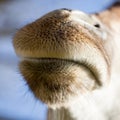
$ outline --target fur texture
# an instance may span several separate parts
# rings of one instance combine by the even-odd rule
[[[41,18],[30,24],[24,27],[17,32],[14,38],[13,42],[16,53],[22,58],[20,64],[20,70],[23,76],[27,82],[30,88],[36,97],[44,102],[49,106],[53,108],[59,108],[63,106],[66,109],[68,109],[72,116],[71,120],[76,119],[88,120],[92,119],[97,120],[106,120],[105,116],[100,114],[100,110],[102,110],[102,107],[96,106],[98,102],[103,100],[105,95],[109,89],[107,86],[112,76],[113,77],[117,67],[113,64],[119,54],[115,54],[114,49],[115,45],[116,37],[120,35],[117,33],[120,29],[114,26],[118,24],[115,19],[120,19],[120,12],[119,7],[116,6],[111,9],[102,13],[95,15],[87,15],[81,12],[67,9],[62,9],[53,11],[47,14]],[[86,101],[86,97],[88,99],[93,98],[96,102],[93,104]],[[84,118],[85,114],[89,113],[92,109],[95,112],[88,115]],[[79,116],[80,113],[83,113],[83,116]],[[77,107],[79,112],[75,112]],[[113,59],[113,53],[115,59]],[[90,108],[87,107],[90,105]],[[95,108],[98,107],[99,109]]]

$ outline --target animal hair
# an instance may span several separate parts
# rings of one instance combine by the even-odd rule
[[[37,99],[41,100],[48,105],[48,120],[110,120],[119,120],[114,118],[114,113],[111,114],[112,109],[114,112],[114,105],[113,105],[115,98],[115,87],[118,82],[119,70],[120,66],[119,61],[120,49],[118,45],[120,37],[119,33],[120,31],[120,8],[118,4],[107,10],[97,14],[88,15],[82,12],[68,9],[61,9],[55,10],[45,15],[39,19],[29,24],[22,28],[15,34],[13,42],[14,47],[17,55],[18,55],[22,58],[20,62],[19,67],[21,74],[26,81],[29,87]]]

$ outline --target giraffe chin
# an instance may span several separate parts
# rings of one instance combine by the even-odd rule
[[[89,68],[84,65],[71,60],[56,59],[52,59],[48,58],[50,59],[39,59],[25,60],[21,61],[20,65],[20,70],[25,80],[27,81],[28,85],[36,97],[37,98],[41,100],[49,106],[64,106],[64,104],[68,103],[73,99],[77,96],[81,94],[81,95],[100,87],[100,85],[93,74]]]

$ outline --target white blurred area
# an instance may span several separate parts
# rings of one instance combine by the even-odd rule
[[[15,53],[12,44],[12,39],[16,31],[23,26],[35,20],[44,14],[52,10],[60,8],[68,8],[81,10],[88,13],[93,13],[98,12],[106,8],[116,1],[114,0],[97,0],[97,2],[88,0],[82,1],[84,0],[64,0],[66,1],[58,0],[6,0],[0,0],[0,120],[4,117],[4,120],[10,120],[8,119],[15,120],[45,120],[46,118],[47,109],[45,105],[41,102],[36,99],[27,86],[21,75],[19,74],[18,65],[18,58]]]

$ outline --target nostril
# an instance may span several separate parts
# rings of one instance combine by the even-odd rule
[[[66,8],[62,8],[62,10],[66,10],[70,12],[73,10]]]
[[[96,28],[100,28],[100,24],[96,24],[94,25]]]

